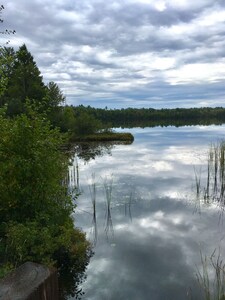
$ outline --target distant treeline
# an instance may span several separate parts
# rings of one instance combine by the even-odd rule
[[[135,108],[119,109],[107,109],[95,108],[88,106],[79,105],[81,106],[73,107],[75,115],[79,116],[85,113],[86,114],[91,115],[96,119],[102,122],[105,126],[114,127],[124,127],[129,128],[133,127],[162,126],[167,126],[171,125],[175,126],[194,125],[207,125],[214,124],[219,125],[225,123],[225,108],[221,107],[212,108],[208,107],[198,108],[186,108],[164,109],[143,108],[139,109]]]

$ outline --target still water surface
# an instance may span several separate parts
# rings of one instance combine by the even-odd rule
[[[179,128],[171,127],[163,128],[159,127],[142,129],[138,128],[129,130],[134,135],[135,139],[132,145],[116,145],[94,158],[86,161],[76,156],[74,164],[78,165],[79,171],[79,189],[81,194],[77,200],[77,208],[74,216],[76,225],[87,233],[87,237],[93,244],[94,253],[86,272],[87,277],[81,286],[84,293],[81,299],[106,300],[143,300],[203,299],[196,278],[196,274],[202,267],[200,253],[209,257],[216,248],[223,258],[225,242],[224,241],[225,229],[222,210],[217,203],[205,204],[202,196],[196,197],[196,177],[200,184],[201,194],[205,188],[207,172],[207,157],[210,145],[225,138],[225,126],[193,126]]]

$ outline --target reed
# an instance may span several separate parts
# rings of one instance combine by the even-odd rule
[[[125,216],[129,215],[128,216],[129,218],[132,223],[132,214],[131,207],[133,196],[133,194],[131,190],[129,197],[128,195],[128,202],[126,202],[124,206],[125,212]]]
[[[209,203],[210,193],[210,188],[211,176],[211,172],[212,174],[211,170],[213,170],[212,166],[213,166],[214,157],[214,153],[213,149],[214,149],[211,145],[211,147],[208,154],[207,169],[207,177],[206,186],[205,190],[204,199],[206,203]]]
[[[202,252],[200,250],[201,262],[202,269],[201,271],[198,269],[196,274],[199,285],[203,293],[204,299],[207,300],[224,300],[225,298],[225,265],[221,256],[220,250],[218,251],[215,249],[212,254],[209,258],[207,256],[203,256]]]
[[[212,158],[210,160],[210,164],[213,165],[213,155],[214,152],[214,181],[213,192],[215,196],[217,194],[217,190],[218,186],[217,187],[218,181],[218,172],[220,164],[219,163],[219,148],[218,146],[214,146],[213,148],[213,153],[212,153],[211,154]]]
[[[105,217],[106,221],[105,230],[107,238],[109,238],[109,235],[110,233],[112,238],[114,235],[112,218],[111,213],[112,194],[113,184],[113,178],[111,175],[111,178],[107,179],[107,177],[104,181],[104,187],[106,203],[106,215]]]
[[[93,240],[93,244],[95,245],[97,244],[98,232],[97,223],[96,206],[96,188],[95,173],[92,173],[91,180],[91,184],[89,185],[89,189],[91,197],[92,207],[92,216],[93,216],[92,220],[93,236],[94,236]]]
[[[225,142],[222,142],[211,146],[208,154],[207,165],[206,184],[201,188],[201,176],[197,174],[196,169],[194,169],[195,175],[196,197],[201,202],[202,192],[204,191],[203,197],[204,199],[204,203],[209,204],[215,202],[223,208],[225,203]]]
[[[199,199],[201,191],[201,169],[199,173],[197,173],[196,169],[194,166],[195,179],[196,193],[197,199]]]
[[[224,203],[224,199],[225,183],[225,142],[221,142],[220,147],[220,184],[221,182],[220,187],[220,201],[223,205]]]

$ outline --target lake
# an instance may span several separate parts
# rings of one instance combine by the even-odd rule
[[[204,299],[198,280],[204,265],[205,269],[204,275],[214,279],[214,268],[210,263],[210,256],[214,262],[219,257],[223,260],[225,252],[224,244],[225,226],[223,219],[223,205],[214,199],[206,198],[208,171],[207,162],[210,147],[225,138],[225,125],[221,126],[204,126],[137,128],[126,130],[134,134],[134,142],[130,145],[109,145],[104,149],[99,146],[85,159],[75,156],[74,167],[70,167],[71,186],[78,185],[81,194],[76,201],[77,207],[74,215],[75,225],[87,233],[87,237],[92,243],[94,252],[86,271],[86,278],[78,288],[82,291],[78,299],[107,300],[130,299],[128,300]]]

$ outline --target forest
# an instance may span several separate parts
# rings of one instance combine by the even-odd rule
[[[173,125],[173,126],[196,125],[223,124],[225,121],[225,108],[221,107],[211,108],[212,107],[192,108],[186,108],[164,109],[143,108],[139,109],[137,108],[115,109],[104,109],[89,107],[91,106],[85,107],[81,105],[77,107],[73,107],[74,113],[78,116],[84,113],[90,115],[99,120],[106,126],[117,127],[122,127],[126,128],[135,127],[143,127],[166,126]]]

